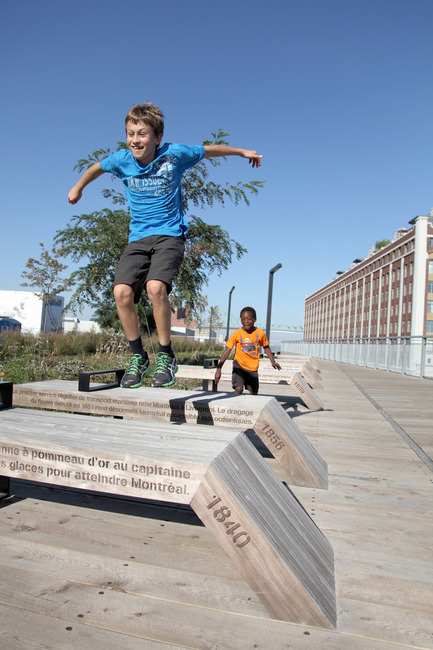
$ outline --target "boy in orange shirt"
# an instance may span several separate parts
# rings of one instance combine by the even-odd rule
[[[242,394],[244,386],[253,395],[258,394],[259,383],[258,376],[258,369],[260,357],[260,347],[263,347],[272,365],[276,369],[281,370],[281,366],[275,361],[268,340],[264,331],[255,327],[256,315],[255,309],[251,307],[244,307],[240,314],[242,326],[231,335],[226,343],[226,347],[220,359],[215,375],[214,382],[219,383],[221,376],[221,368],[229,356],[234,346],[235,348],[235,354],[233,364],[232,381],[232,385],[236,394]]]

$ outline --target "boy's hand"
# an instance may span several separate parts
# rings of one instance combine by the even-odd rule
[[[250,164],[252,164],[252,168],[257,167],[257,168],[261,166],[261,161],[262,155],[259,155],[257,151],[251,150],[244,150],[243,155],[243,157],[248,158]]]
[[[68,199],[69,203],[74,204],[78,202],[81,199],[84,188],[90,183],[100,176],[105,173],[101,168],[100,164],[101,163],[97,162],[87,169],[80,180],[78,182],[68,193]]]
[[[75,186],[69,191],[68,195],[68,199],[69,203],[74,204],[75,204],[81,199],[82,195],[82,191],[77,189]]]
[[[260,167],[261,164],[260,159],[263,157],[257,153],[257,151],[231,147],[227,145],[221,145],[216,144],[212,145],[204,145],[205,153],[205,158],[232,156],[235,155],[247,158],[253,167]]]
[[[276,369],[281,370],[281,368],[280,364],[274,361],[272,364],[273,368]]]
[[[217,385],[219,383],[221,376],[221,369],[219,368],[218,367],[215,373],[214,380],[214,381]]]

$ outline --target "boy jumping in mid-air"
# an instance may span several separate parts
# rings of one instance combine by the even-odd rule
[[[172,281],[183,259],[185,238],[188,227],[182,208],[181,189],[181,179],[184,172],[205,158],[236,155],[248,159],[253,168],[260,166],[261,155],[254,151],[221,145],[189,146],[181,144],[165,144],[160,146],[164,128],[164,115],[158,107],[150,103],[133,105],[126,117],[125,126],[128,149],[121,150],[90,167],[68,194],[69,203],[74,204],[80,200],[84,188],[105,172],[113,173],[124,182],[131,215],[129,243],[119,261],[114,282],[114,296],[119,317],[132,352],[130,364],[121,382],[122,387],[136,388],[142,385],[142,378],[150,373],[148,354],[143,348],[135,305],[139,300],[144,287],[152,305],[158,335],[159,347],[156,368],[152,383],[156,387],[169,386],[175,383],[176,361],[171,345],[171,309],[168,297],[172,287]]]
[[[255,327],[256,315],[255,309],[251,307],[244,307],[240,314],[242,326],[231,335],[226,343],[226,347],[221,357],[216,370],[214,379],[217,384],[220,380],[222,367],[235,346],[235,353],[232,374],[232,385],[236,394],[242,394],[244,385],[250,393],[254,395],[258,394],[259,383],[258,374],[258,369],[260,357],[260,348],[262,346],[272,365],[276,369],[281,370],[281,366],[275,361],[268,340],[264,331]]]

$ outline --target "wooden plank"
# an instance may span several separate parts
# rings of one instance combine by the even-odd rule
[[[259,378],[259,383],[278,384],[286,384],[291,386],[302,399],[310,410],[318,410],[324,408],[323,404],[299,372],[290,372],[280,371],[272,368],[264,370],[259,368],[258,374]],[[176,375],[178,378],[197,379],[210,381],[214,381],[215,369],[197,366],[179,365]],[[232,373],[229,365],[222,367],[221,381],[225,381],[230,382]]]
[[[203,570],[195,573],[193,565],[190,571],[185,571],[185,566],[174,569],[163,564],[156,544],[151,548],[130,540],[128,545],[116,546],[115,552],[105,554],[106,550],[102,543],[92,548],[90,542],[79,551],[74,548],[65,548],[59,539],[53,540],[52,536],[39,530],[38,534],[22,537],[22,535],[0,536],[2,552],[0,562],[2,569],[18,567],[22,570],[44,573],[48,572],[52,576],[63,580],[73,576],[75,581],[97,586],[103,585],[135,593],[182,602],[186,604],[252,615],[269,616],[254,592],[236,571],[230,561],[233,579],[228,575],[211,575]],[[170,549],[172,556],[178,550],[176,546]],[[55,541],[62,544],[60,548],[54,548]],[[217,553],[217,559],[221,560],[223,553]],[[15,562],[18,554],[20,558],[19,565]],[[195,554],[189,553],[190,562]]]
[[[81,650],[85,648],[111,650],[165,650],[179,650],[179,646],[161,642],[156,640],[130,634],[126,631],[122,632],[107,630],[81,622],[85,616],[79,613],[75,619],[71,618],[67,619],[51,613],[41,614],[17,607],[0,604],[0,647],[4,650],[23,650],[23,648],[54,648],[58,650]]]
[[[215,375],[216,368],[204,368],[200,366],[188,365],[179,364],[176,376],[179,378],[187,378],[207,380],[212,381]],[[292,378],[294,373],[275,370],[271,368],[263,369],[259,368],[258,372],[259,378],[259,382],[266,383],[274,383],[289,384]],[[230,362],[226,362],[222,369],[221,377],[221,381],[226,381],[231,382],[232,375],[231,364]]]
[[[336,623],[335,591],[332,548],[292,493],[283,486],[244,434],[228,429],[169,425],[159,422],[113,420],[88,416],[17,409],[12,409],[1,412],[0,465],[3,475],[83,489],[190,504],[271,613],[282,620],[292,620],[322,627],[333,627]]]
[[[227,394],[216,394],[212,392],[172,390],[148,388],[133,391],[120,388],[115,388],[104,391],[86,393],[78,392],[76,382],[54,380],[21,384],[15,386],[15,403],[20,406],[49,409],[75,411],[103,415],[114,415],[124,417],[192,425],[211,425],[218,428],[239,428],[245,431],[252,429],[278,461],[285,473],[285,480],[290,484],[327,488],[327,466],[314,447],[300,431],[295,422],[288,415],[274,397]]]
[[[309,646],[323,650],[334,650],[338,647],[353,650],[388,650],[390,645],[376,639],[307,626],[213,610],[204,607],[188,606],[175,601],[141,596],[108,587],[101,588],[26,572],[16,569],[3,574],[4,586],[0,598],[10,611],[34,612],[39,616],[58,618],[70,622],[70,626],[85,625],[100,630],[126,635],[125,642],[130,637],[157,641],[178,647],[205,650],[212,648],[246,648],[255,647],[268,650],[290,646],[299,648]],[[38,629],[37,638],[44,637]],[[55,621],[49,625],[55,628]],[[68,640],[74,637],[65,635]],[[71,650],[72,645],[64,647]],[[63,647],[53,644],[57,648]]]
[[[317,373],[313,369],[307,362],[300,363],[281,360],[278,358],[278,362],[281,366],[281,370],[276,370],[267,366],[264,367],[260,366],[258,371],[259,377],[259,382],[264,383],[269,383],[290,384],[293,376],[297,371],[306,380],[310,387],[314,390],[322,389]],[[233,360],[227,360],[222,368],[222,381],[231,381],[231,376],[233,364]],[[194,366],[182,366],[182,368],[194,368]],[[216,370],[212,369],[213,373]],[[183,372],[187,372],[185,369]]]
[[[415,643],[422,640],[422,619],[417,619],[418,626],[414,627],[417,603],[412,597],[406,605],[406,594],[415,589],[419,592],[418,598],[422,600],[423,592],[426,598],[424,606],[420,606],[420,612],[425,611],[425,604],[429,602],[426,587],[407,582],[410,578],[410,564],[407,560],[400,563],[400,571],[404,570],[409,578],[398,579],[398,562],[395,560],[395,580],[391,591],[391,585],[387,596],[384,591],[389,577],[386,572],[387,566],[383,563],[386,558],[387,544],[382,542],[383,553],[377,558],[373,555],[368,556],[361,536],[354,537],[345,531],[340,538],[345,541],[345,548],[339,546],[337,558],[339,602],[341,603],[338,632],[326,632],[321,629],[302,626],[270,620],[265,621],[258,611],[255,616],[249,615],[238,618],[235,609],[230,612],[218,610],[221,617],[218,623],[234,635],[232,644],[226,647],[243,647],[245,639],[263,641],[261,647],[272,650],[276,647],[283,647],[288,643],[297,648],[297,629],[299,633],[299,648],[309,642],[322,649],[322,639],[326,638],[323,647],[352,649],[362,642],[361,647],[365,650],[375,647],[375,642],[388,650],[390,637],[396,639],[398,630],[402,636],[401,640],[396,642],[395,648],[412,647],[429,647],[428,639],[423,643]],[[116,515],[112,521],[110,512],[88,511],[92,518],[86,525],[86,512],[82,508],[83,512],[82,522],[74,516],[70,517],[70,531],[74,531],[74,521],[76,521],[75,530],[82,532],[82,539],[89,535],[89,553],[86,563],[90,568],[92,564],[91,555],[93,544],[94,519],[106,521],[106,549],[111,552],[110,534],[109,527],[111,521],[114,532],[130,518],[131,522],[128,527],[132,533],[135,521],[138,525],[137,538],[140,538],[141,528],[152,522],[135,517]],[[60,503],[40,502],[37,507],[42,511],[48,506],[52,512],[53,526],[57,525],[59,531],[51,552],[47,557],[47,562],[42,566],[44,570],[54,562],[53,571],[57,571],[56,553],[54,546],[62,548],[64,539],[69,539],[69,535],[62,535],[62,531],[68,523],[61,523],[68,517],[70,508],[66,508]],[[216,618],[213,626],[211,622],[215,619],[203,619],[199,612],[195,617],[189,614],[187,608],[184,612],[184,627],[190,625],[195,629],[201,624],[205,625],[205,635],[203,639],[203,646],[208,648],[219,640]],[[27,539],[29,532],[25,530],[27,512],[32,508],[30,503],[27,511],[23,511],[22,528],[16,520],[16,510],[21,510],[27,501],[22,501],[0,510],[0,516],[3,512],[5,521],[9,521],[16,538]],[[130,592],[116,591],[120,598],[117,604],[119,619],[121,610],[126,620],[130,611],[128,605]],[[350,513],[350,504],[347,504],[346,513],[338,512],[334,520],[331,513],[331,527],[335,529],[339,521]],[[391,535],[401,526],[400,521],[395,528],[391,517],[379,516],[384,522],[388,521]],[[358,571],[358,548],[363,551],[362,564],[364,573],[355,578]],[[19,585],[12,574],[2,573],[2,582],[13,581],[11,587]],[[173,545],[172,556],[183,549],[184,541],[189,535],[182,535],[177,548]],[[155,596],[160,605],[160,615],[172,611],[166,608],[165,600],[159,599],[155,591]],[[179,619],[176,617],[168,622],[171,634],[176,635],[176,625]],[[256,632],[265,625],[268,635],[268,644],[264,637],[256,637]],[[341,571],[341,565],[345,552],[351,548],[351,555]],[[382,576],[375,577],[375,568],[378,563],[383,564]],[[122,559],[120,550],[119,555],[119,568],[129,560],[130,553]],[[166,521],[166,526],[160,530],[164,533],[167,526],[176,529],[176,536],[180,527]],[[86,619],[89,624],[94,621],[95,605]],[[16,569],[21,567],[20,553],[15,554]],[[194,559],[193,555],[185,570],[194,570]],[[316,490],[303,488],[297,490],[305,493],[318,494]],[[95,501],[105,501],[113,503],[113,499],[94,497]],[[321,491],[319,494],[322,499],[329,496],[333,493]],[[349,586],[352,573],[355,577],[354,587]],[[52,614],[57,612],[56,603],[52,602]],[[279,636],[280,625],[284,625],[284,635]],[[96,550],[96,555],[103,551],[103,543]],[[426,578],[432,572],[426,567],[424,571]],[[33,569],[37,572],[40,565],[35,561]],[[138,540],[136,545],[131,545],[134,555],[138,546]],[[38,578],[42,585],[45,577],[42,573]],[[193,528],[193,534],[197,527],[184,526],[186,530]],[[370,528],[374,525],[375,518],[371,517]],[[197,546],[202,547],[202,538],[197,541]],[[368,581],[370,574],[373,578],[370,588]],[[101,587],[109,587],[106,582],[100,582]],[[358,633],[352,637],[352,632],[356,626]],[[182,580],[188,585],[188,574]],[[104,580],[111,580],[111,576],[104,575]],[[406,616],[401,614],[403,610],[410,611]],[[77,585],[71,572],[71,581]],[[304,635],[305,631],[310,632],[307,639]],[[118,590],[118,585],[113,583],[114,590]],[[369,607],[369,602],[374,602],[374,607]],[[408,506],[408,520],[410,516],[410,506]],[[381,642],[374,640],[380,635]],[[64,607],[59,598],[59,607]],[[424,617],[424,623],[428,623],[428,618]],[[356,516],[352,521],[356,526]],[[142,560],[137,554],[137,562]],[[157,521],[153,528],[157,530]],[[201,529],[205,535],[207,529]],[[394,601],[390,600],[394,592]],[[80,510],[75,507],[72,512]],[[406,621],[410,622],[412,626],[407,625]],[[334,646],[329,639],[333,638]],[[320,511],[320,503],[316,508]],[[212,560],[212,552],[208,555]],[[54,514],[57,507],[58,515]],[[125,508],[130,506],[125,502]],[[160,543],[164,537],[159,537]],[[183,606],[178,601],[177,606]],[[25,605],[31,607],[31,602]],[[70,594],[66,591],[66,598]],[[36,550],[35,557],[39,556]],[[155,534],[149,530],[149,534]],[[168,631],[164,629],[164,635]],[[274,631],[273,625],[277,626]]]
[[[204,608],[180,602],[178,589],[169,600],[163,584],[149,585],[149,597],[154,606],[145,610],[141,605],[147,594],[117,591],[117,584],[110,593],[85,592],[86,585],[74,581],[72,560],[70,574],[65,566],[64,575],[43,598],[49,614],[44,616],[45,634],[36,621],[35,644],[59,647],[51,628],[58,630],[59,643],[64,637],[56,622],[67,610],[70,626],[75,627],[79,603],[88,604],[84,623],[103,633],[107,623],[125,636],[125,647],[131,634],[143,635],[152,632],[152,638],[186,647],[250,648],[255,644],[262,649],[297,648],[384,650],[410,648],[431,648],[433,564],[431,541],[433,534],[431,515],[433,508],[431,473],[334,362],[321,362],[321,380],[326,390],[326,411],[307,412],[297,407],[295,423],[329,465],[329,491],[297,486],[292,490],[334,547],[339,630],[329,630],[277,621],[259,613],[238,614],[235,598],[240,578],[234,566],[232,573],[238,579],[230,580],[230,563],[205,527],[179,523],[196,517],[182,505],[164,516],[165,504],[142,501],[144,520],[140,513],[140,502],[83,493],[15,481],[11,484],[18,497],[0,509],[5,524],[2,539],[28,540],[26,563],[33,549],[37,559],[43,546],[47,551],[46,563],[34,562],[27,578],[20,580],[14,571],[2,572],[3,594],[14,594],[14,605],[7,605],[18,629],[23,616],[23,628],[29,622],[28,644],[31,648],[32,609],[41,606],[37,595],[28,598],[33,584],[45,586],[46,574],[55,574],[66,553],[57,560],[56,548],[86,553],[86,563],[94,578],[92,548],[95,548],[95,565],[106,552],[111,570],[117,557],[122,577],[127,575],[129,556],[137,553],[137,561],[146,562],[145,552],[139,552],[140,541],[148,543],[154,567],[172,567],[179,581],[188,585],[206,574],[206,557],[210,567],[204,595]],[[426,436],[431,428],[432,383],[370,370],[358,382],[380,402],[387,405],[401,425],[418,427]],[[227,579],[227,594],[232,590],[233,602],[228,599],[223,604],[232,611],[209,609],[213,581],[218,575],[218,557],[221,562],[221,585]],[[19,572],[23,545],[14,557],[10,546],[9,560]],[[100,585],[105,587],[112,577],[102,574]],[[274,458],[265,460],[281,472]],[[360,368],[343,366],[347,372],[358,372]],[[69,580],[76,591],[64,590]]]
[[[297,354],[285,352],[281,352],[277,358],[280,363],[280,358],[283,362],[306,363],[311,365],[316,372],[320,372],[320,366],[316,358],[307,355]]]

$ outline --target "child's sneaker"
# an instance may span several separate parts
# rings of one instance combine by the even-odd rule
[[[130,361],[129,366],[120,383],[121,387],[128,388],[137,388],[141,386],[143,382],[143,377],[147,376],[150,372],[150,365],[148,357],[144,358],[139,354],[133,354]]]
[[[156,368],[154,376],[152,380],[152,386],[157,387],[166,387],[174,384],[176,380],[175,375],[178,369],[176,359],[163,352],[159,352],[157,356]]]

